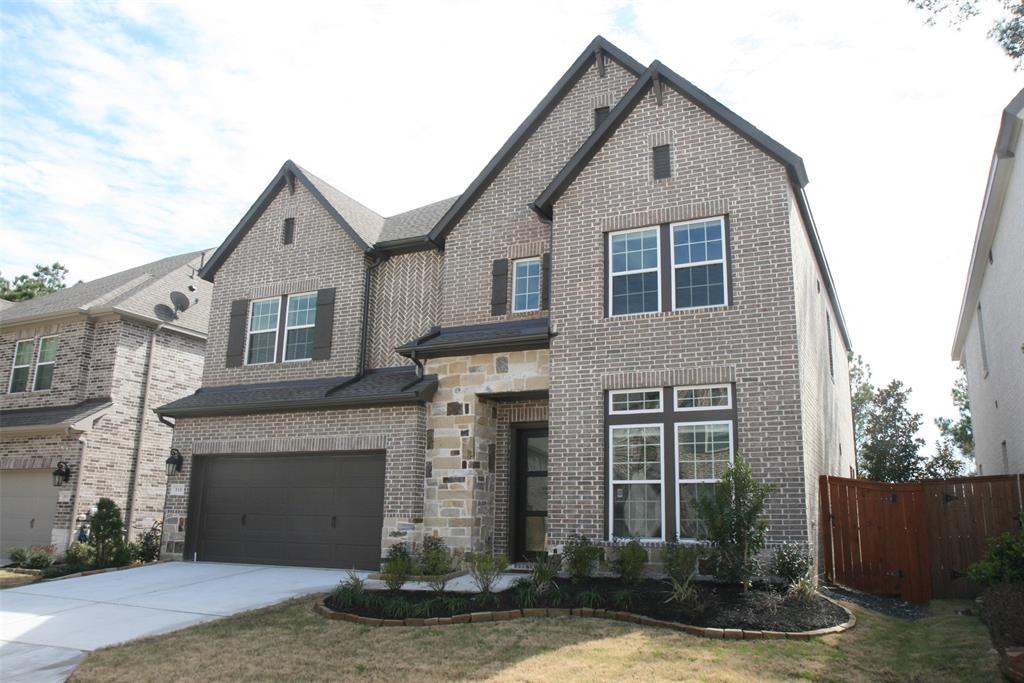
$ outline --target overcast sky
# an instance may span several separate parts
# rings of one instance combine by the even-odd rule
[[[460,193],[593,37],[601,34],[645,64],[657,58],[803,157],[810,177],[809,195],[855,348],[874,368],[876,384],[897,376],[915,389],[911,407],[925,414],[929,453],[936,434],[931,418],[953,412],[948,393],[956,372],[949,355],[1000,111],[1024,83],[1024,76],[985,34],[989,22],[978,19],[960,30],[923,24],[925,17],[902,0],[703,2],[614,1],[557,2],[198,2],[182,4],[126,2],[39,4],[7,0],[0,5],[2,80],[0,96],[0,272],[8,277],[58,259],[69,267],[71,281],[94,278],[160,257],[219,244],[289,157],[384,216]]]

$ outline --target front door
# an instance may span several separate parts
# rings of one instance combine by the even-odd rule
[[[514,518],[515,538],[514,561],[531,561],[545,552],[546,525],[548,498],[548,432],[546,428],[520,430],[516,431]]]

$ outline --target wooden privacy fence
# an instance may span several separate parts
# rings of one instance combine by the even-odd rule
[[[820,476],[820,505],[822,521],[825,574],[832,581],[867,592],[886,595],[898,595],[911,602],[927,602],[930,598],[975,597],[980,589],[966,575],[968,566],[982,557],[988,538],[1020,528],[1019,515],[1024,509],[1024,476],[1018,474],[892,484],[826,476]]]

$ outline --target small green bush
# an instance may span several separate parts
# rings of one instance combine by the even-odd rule
[[[814,603],[817,593],[814,578],[806,574],[790,584],[787,593],[787,598],[794,600],[803,605],[808,606]]]
[[[613,607],[619,611],[627,611],[631,610],[637,601],[636,595],[633,590],[627,589],[623,589],[613,593],[610,600]]]
[[[693,544],[683,544],[673,539],[667,542],[661,553],[662,560],[665,572],[671,579],[680,584],[689,584],[698,572],[699,562],[706,549],[701,545]]]
[[[161,533],[161,527],[156,525],[146,531],[139,534],[133,546],[133,560],[144,563],[153,562],[157,561],[160,555]]]
[[[646,550],[640,541],[633,539],[628,542],[619,546],[615,562],[616,568],[623,582],[627,584],[638,584],[642,578],[643,570],[648,558]]]
[[[468,599],[462,596],[446,595],[441,598],[441,603],[444,610],[450,615],[465,613],[468,608]]]
[[[389,596],[384,599],[382,611],[384,617],[390,619],[403,619],[412,616],[413,608],[412,604],[405,598],[401,596]]]
[[[388,589],[393,592],[399,591],[413,573],[415,564],[404,543],[399,543],[389,547],[381,572],[381,576]]]
[[[540,601],[537,593],[533,585],[532,581],[525,579],[520,579],[513,585],[512,589],[513,601],[516,607],[522,609],[528,609],[537,607]]]
[[[547,594],[554,590],[557,590],[555,580],[561,567],[562,560],[560,556],[556,555],[544,555],[535,560],[531,574],[531,583],[534,589],[538,594],[543,595]]]
[[[508,566],[508,559],[502,555],[497,555],[491,552],[484,553],[466,553],[465,561],[470,574],[481,593],[490,593],[498,579]]]
[[[20,565],[27,560],[29,553],[29,548],[23,547],[11,547],[8,552],[8,556],[11,562],[16,565]]]
[[[479,607],[486,610],[493,609],[497,607],[499,603],[498,597],[492,592],[485,592],[480,594],[476,597],[476,601]]]
[[[120,509],[110,498],[100,498],[97,504],[97,511],[92,517],[90,523],[90,542],[96,549],[96,567],[103,568],[122,565],[130,563],[130,553],[125,561],[125,532]]]
[[[603,554],[602,548],[592,543],[586,536],[580,534],[571,536],[564,545],[565,566],[571,581],[578,582],[590,577],[594,571]]]
[[[419,557],[419,574],[429,576],[428,583],[435,592],[440,593],[444,591],[448,580],[447,575],[453,571],[454,565],[454,557],[443,541],[437,537],[431,536],[424,539]]]
[[[595,590],[585,590],[587,591],[582,591],[575,596],[575,602],[577,606],[594,609],[598,608],[602,602],[602,597],[600,593]]]
[[[30,548],[24,560],[20,563],[22,567],[30,569],[45,569],[53,565],[55,560],[54,547],[50,545],[48,546],[34,546]]]
[[[91,544],[79,542],[74,542],[67,550],[65,554],[65,563],[68,564],[90,568],[95,565],[96,549]]]
[[[983,586],[988,586],[1003,582],[1018,583],[1024,582],[1024,528],[1021,531],[1005,533],[989,540],[985,554],[982,559],[968,567],[968,573],[971,579]],[[1022,528],[1024,526],[1024,512],[1020,516]]]
[[[330,602],[336,608],[343,608],[361,606],[365,604],[366,593],[365,590],[365,580],[358,576],[354,570],[350,570],[346,579],[337,586],[330,596]]]
[[[811,572],[812,561],[803,544],[792,542],[787,542],[775,549],[772,557],[771,570],[774,575],[783,579],[787,584],[791,584]]]

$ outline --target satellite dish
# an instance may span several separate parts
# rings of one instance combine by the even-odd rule
[[[174,320],[177,316],[176,311],[166,304],[157,304],[154,308],[155,315],[160,319],[166,321]]]
[[[172,291],[169,296],[174,308],[175,312],[183,312],[189,308],[190,304],[190,300],[187,295],[179,291]]]

